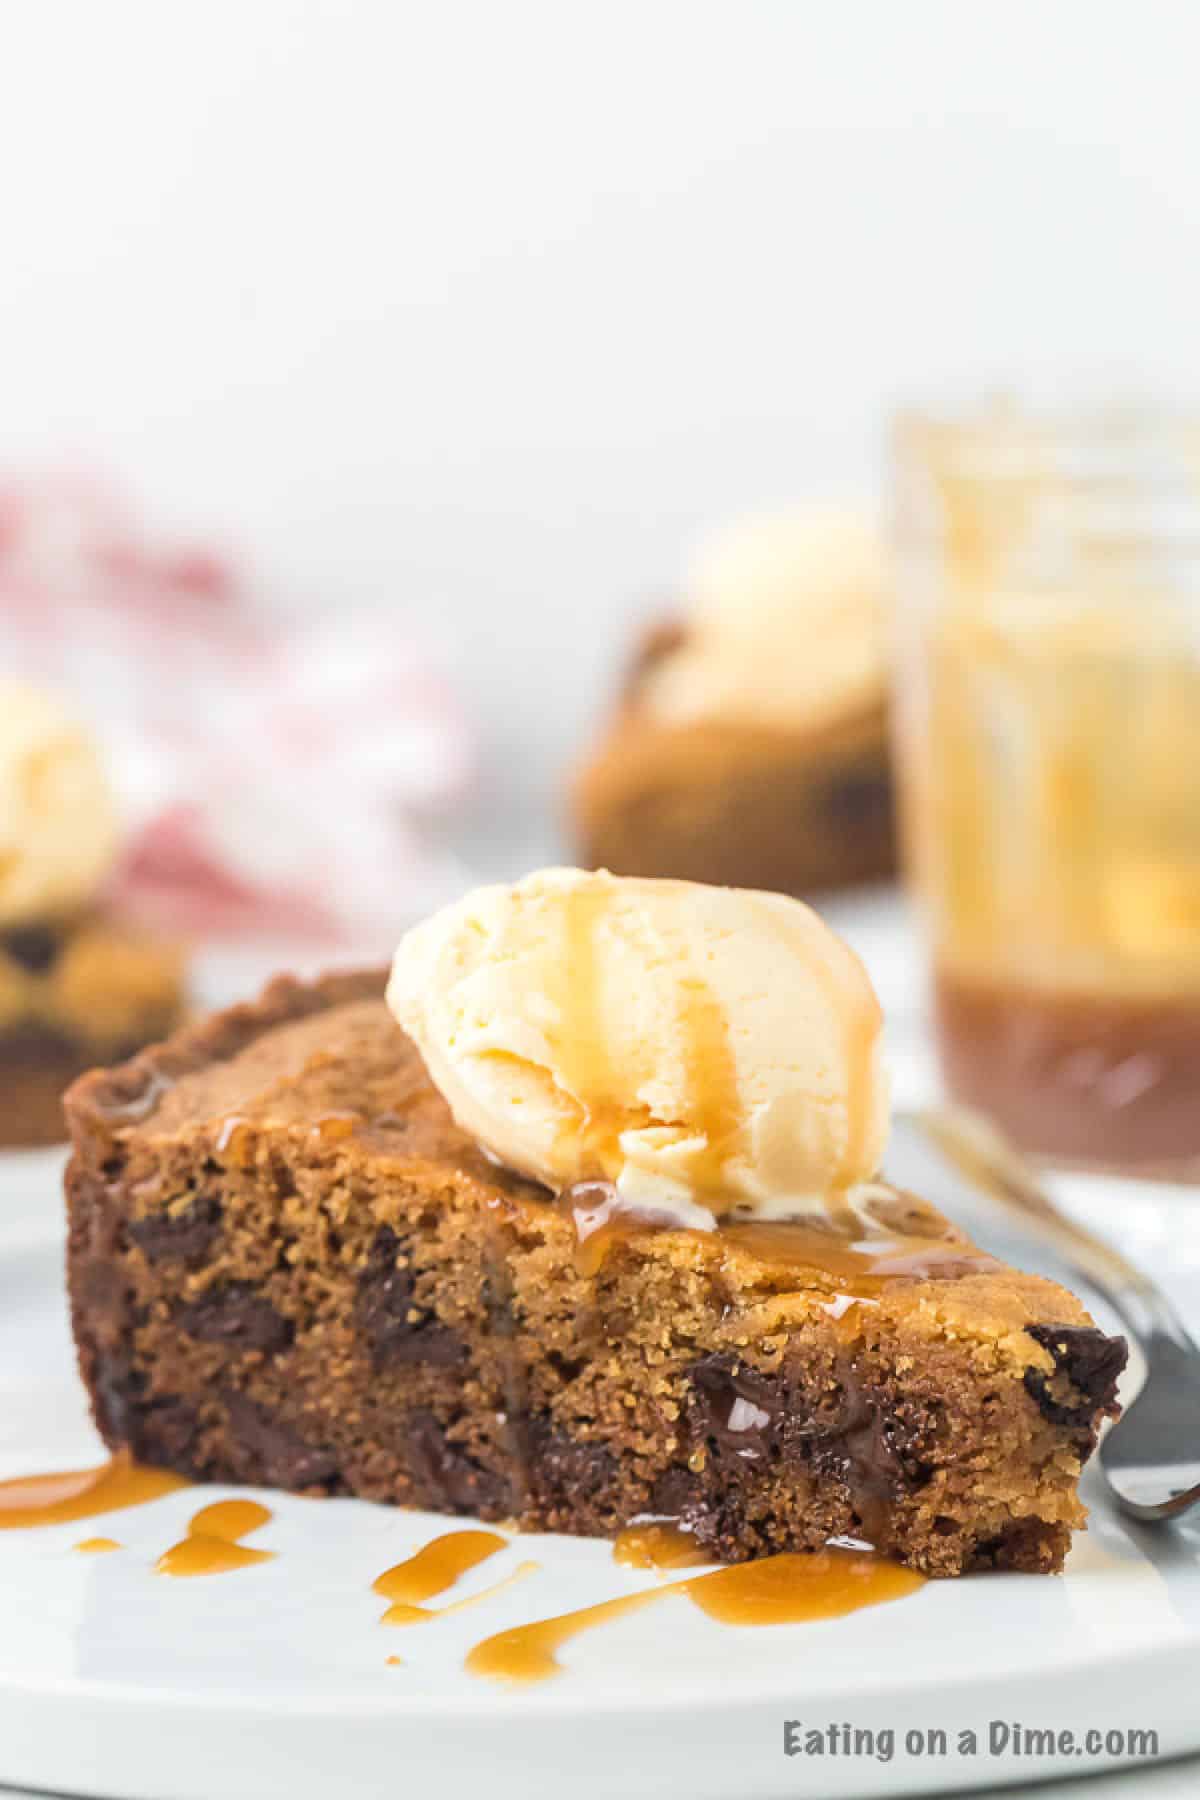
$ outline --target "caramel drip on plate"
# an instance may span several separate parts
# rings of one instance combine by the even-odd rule
[[[178,1578],[191,1578],[229,1572],[273,1559],[275,1552],[258,1550],[223,1539],[189,1535],[163,1553],[155,1565],[155,1573]]]
[[[520,1684],[537,1682],[563,1672],[555,1653],[580,1633],[672,1595],[683,1595],[717,1622],[734,1625],[790,1624],[840,1616],[864,1607],[890,1602],[918,1590],[925,1577],[869,1552],[830,1546],[817,1553],[786,1553],[637,1592],[570,1613],[506,1630],[478,1643],[466,1657],[467,1671],[492,1680]]]
[[[192,1484],[170,1471],[141,1466],[120,1452],[110,1462],[90,1469],[23,1477],[0,1483],[0,1530],[34,1528],[87,1519],[148,1502]]]
[[[630,1525],[619,1533],[613,1548],[613,1560],[623,1566],[642,1569],[664,1570],[703,1565],[714,1560],[697,1543],[695,1537],[672,1521],[660,1520]]]
[[[225,1572],[273,1559],[275,1553],[246,1547],[238,1540],[268,1522],[273,1515],[269,1509],[256,1502],[245,1500],[231,1500],[210,1504],[195,1514],[189,1524],[187,1536],[160,1556],[155,1572],[176,1577],[191,1577]]]
[[[424,1623],[443,1618],[472,1608],[491,1599],[519,1583],[539,1570],[540,1566],[536,1561],[528,1560],[522,1562],[508,1575],[484,1589],[438,1608],[430,1608],[395,1601],[382,1616],[381,1623],[391,1626],[400,1626]]]
[[[411,1557],[385,1571],[373,1584],[373,1592],[393,1603],[383,1617],[383,1622],[391,1624],[414,1623],[436,1615],[420,1604],[451,1587],[466,1573],[507,1546],[508,1540],[498,1533],[476,1529],[451,1532],[434,1539]]]
[[[673,1592],[679,1591],[683,1584],[670,1584],[620,1597],[572,1612],[500,1632],[474,1645],[464,1663],[468,1673],[488,1679],[515,1684],[533,1684],[564,1672],[554,1653],[581,1632],[639,1610]]]
[[[189,1526],[189,1533],[215,1537],[235,1542],[269,1522],[273,1515],[270,1509],[253,1500],[233,1499],[207,1505],[194,1515]]]
[[[720,1569],[681,1584],[691,1602],[720,1624],[751,1626],[794,1623],[841,1616],[865,1607],[887,1603],[919,1590],[926,1577],[872,1552],[831,1546],[814,1553],[786,1553]]]
[[[82,1540],[73,1547],[77,1552],[91,1554],[120,1550],[122,1546],[118,1541],[108,1537],[98,1536]]]

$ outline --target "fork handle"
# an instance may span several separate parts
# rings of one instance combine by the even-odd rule
[[[956,1109],[921,1112],[913,1117],[920,1130],[972,1185],[982,1189],[1006,1211],[1031,1228],[1111,1305],[1148,1355],[1156,1339],[1163,1339],[1182,1350],[1195,1353],[1195,1344],[1170,1300],[1160,1288],[1121,1252],[1063,1213],[1033,1178],[1029,1171],[990,1124],[976,1115]]]

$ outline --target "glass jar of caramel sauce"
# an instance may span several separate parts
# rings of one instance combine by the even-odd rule
[[[931,933],[936,1030],[946,1084],[953,1097],[986,1112],[1023,1147],[1057,1161],[1186,1179],[1200,1178],[1200,421],[1116,412],[1064,419],[1031,418],[999,405],[971,419],[901,418],[895,431],[898,657],[896,717],[907,860]]]

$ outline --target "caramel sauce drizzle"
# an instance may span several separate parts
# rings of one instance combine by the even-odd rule
[[[576,1236],[574,1263],[580,1274],[591,1279],[598,1273],[611,1249],[623,1240],[658,1228],[655,1220],[647,1214],[634,1213],[624,1206],[614,1185],[603,1178],[576,1182],[559,1194],[558,1203],[572,1221]]]
[[[242,1115],[230,1114],[222,1120],[215,1144],[217,1153],[228,1157],[236,1166],[247,1167],[254,1131],[254,1120]],[[349,1110],[332,1110],[314,1120],[307,1135],[315,1142],[335,1142],[349,1137],[366,1122],[361,1112]]]
[[[170,1471],[138,1465],[123,1451],[96,1468],[17,1478],[0,1483],[0,1530],[35,1528],[88,1519],[128,1507],[141,1505],[192,1484]]]
[[[357,1111],[340,1109],[331,1111],[319,1117],[310,1129],[309,1137],[323,1141],[338,1141],[352,1136],[358,1127],[366,1122],[363,1115]]]
[[[1000,1267],[998,1260],[960,1238],[885,1231],[852,1238],[804,1220],[723,1223],[720,1238],[765,1262],[789,1268],[807,1265],[860,1298],[876,1297],[893,1281],[921,1279],[956,1279]]]
[[[847,1079],[846,1144],[829,1198],[836,1215],[831,1229],[809,1219],[782,1223],[723,1221],[719,1231],[724,1242],[780,1265],[807,1265],[868,1297],[892,1279],[952,1278],[998,1265],[972,1247],[928,1233],[873,1229],[857,1213],[850,1192],[861,1175],[873,1096],[872,1065],[881,1019],[878,1002],[864,977],[859,993],[829,964],[805,919],[784,919],[769,911],[769,924],[793,954],[803,955],[814,979],[826,988],[834,1015],[844,1018]],[[593,1173],[563,1191],[558,1202],[573,1220],[577,1239],[576,1262],[582,1274],[595,1277],[612,1247],[632,1236],[672,1223],[625,1209],[610,1179],[621,1159],[616,1136],[628,1113],[620,1105],[629,1085],[627,1072],[614,1068],[603,1020],[595,932],[607,896],[579,890],[566,897],[564,974],[558,1000],[559,1030],[555,1046],[570,1091],[590,1098],[583,1120],[584,1160]],[[707,1146],[692,1165],[692,1182],[698,1197],[720,1190],[725,1155],[741,1121],[736,1065],[724,1009],[708,984],[696,975],[677,984],[689,1086],[701,1103],[696,1128]]]
[[[684,1583],[689,1600],[716,1622],[739,1627],[792,1623],[843,1616],[868,1606],[884,1604],[916,1592],[927,1580],[923,1575],[869,1551],[831,1545],[818,1552],[801,1553],[791,1552],[723,1568]]]
[[[559,1020],[554,1049],[568,1088],[582,1112],[583,1162],[598,1179],[615,1175],[620,1159],[618,1136],[629,1115],[627,1071],[614,1067],[603,1017],[595,929],[609,902],[607,893],[576,890],[565,896],[565,952],[562,964],[563,976],[555,997]],[[678,983],[681,1025],[689,1085],[701,1102],[696,1126],[708,1146],[693,1165],[693,1180],[698,1190],[719,1188],[726,1145],[740,1122],[738,1084],[724,1010],[706,981],[691,975]]]
[[[712,1241],[724,1249],[737,1249],[789,1273],[810,1269],[845,1292],[863,1299],[874,1298],[893,1281],[922,1279],[951,1280],[1000,1268],[999,1261],[961,1238],[927,1233],[875,1228],[858,1218],[843,1229],[806,1219],[770,1221],[721,1220]],[[559,1196],[559,1205],[568,1212],[576,1231],[575,1264],[584,1276],[596,1276],[608,1254],[619,1244],[673,1224],[648,1213],[634,1214],[624,1208],[611,1182],[591,1181],[574,1184]]]
[[[564,1672],[554,1653],[579,1633],[641,1609],[669,1594],[680,1590],[684,1584],[671,1584],[620,1597],[552,1618],[512,1628],[482,1640],[471,1649],[465,1661],[466,1672],[483,1678],[514,1684],[533,1684]]]
[[[478,1643],[465,1662],[468,1672],[495,1681],[527,1685],[562,1673],[556,1652],[582,1632],[641,1609],[670,1595],[682,1595],[719,1623],[746,1626],[796,1623],[841,1616],[864,1607],[888,1603],[918,1590],[926,1578],[870,1552],[830,1546],[817,1553],[786,1553],[643,1590],[562,1615],[506,1630]]]
[[[615,1173],[622,1090],[619,1072],[613,1069],[601,1014],[599,976],[594,937],[597,916],[606,905],[607,895],[577,890],[566,894],[564,911],[565,953],[561,964],[562,978],[555,996],[559,1023],[555,1038],[555,1052],[564,1074],[566,1087],[581,1112],[581,1133],[585,1160],[599,1177]]]
[[[874,1051],[883,1023],[882,1010],[877,997],[864,976],[864,991],[860,1003],[846,1010],[846,1063],[848,1075],[846,1142],[838,1183],[844,1189],[860,1178],[864,1157],[864,1148],[870,1123]]]
[[[692,1165],[691,1176],[699,1195],[719,1190],[728,1143],[740,1126],[741,1114],[736,1064],[731,1047],[726,1013],[712,989],[702,979],[691,977],[677,984],[681,999],[680,1022],[684,1038],[688,1086],[701,1100],[699,1127],[704,1136],[706,1148]]]
[[[254,1549],[241,1544],[240,1539],[270,1521],[273,1515],[269,1509],[254,1501],[234,1499],[210,1504],[195,1514],[190,1522],[186,1537],[163,1553],[155,1564],[157,1573],[177,1577],[192,1577],[225,1572],[273,1559],[275,1552]]]
[[[825,989],[833,1016],[844,1021],[847,1082],[845,1147],[828,1196],[830,1220],[758,1221],[723,1217],[714,1241],[790,1271],[813,1270],[844,1292],[869,1300],[893,1280],[953,1279],[998,1268],[998,1261],[947,1232],[939,1219],[902,1228],[864,1216],[858,1196],[874,1094],[873,1059],[882,1021],[879,1003],[865,977],[844,976],[829,960],[808,918],[784,916],[764,906],[764,919],[789,952],[804,959],[813,979]],[[604,893],[576,891],[566,896],[565,952],[557,1001],[559,1027],[555,1047],[570,1092],[589,1097],[582,1124],[586,1177],[563,1190],[557,1203],[575,1225],[576,1265],[584,1276],[595,1277],[613,1248],[638,1235],[676,1223],[649,1210],[635,1214],[624,1205],[611,1179],[621,1159],[617,1133],[627,1118],[628,1072],[614,1067],[603,1017],[595,932],[608,898]],[[741,1121],[737,1075],[725,1011],[707,982],[695,975],[677,984],[689,1088],[700,1100],[696,1127],[706,1144],[690,1175],[698,1198],[720,1192],[725,1155]]]
[[[252,1122],[243,1115],[231,1114],[223,1118],[216,1138],[215,1147],[218,1154],[223,1154],[233,1149],[237,1161],[237,1152],[245,1142]]]
[[[853,1004],[831,964],[815,946],[806,919],[783,918],[772,908],[767,916],[775,933],[803,958],[815,982],[824,988],[834,1017],[844,1012],[845,1030],[844,1050],[847,1074],[846,1141],[839,1171],[834,1178],[832,1200],[861,1178],[864,1145],[870,1121],[873,1049],[882,1025],[882,1012],[877,998],[864,974],[861,994],[853,997]]]
[[[580,1633],[672,1594],[682,1595],[719,1623],[741,1625],[792,1623],[835,1616],[902,1597],[922,1586],[925,1578],[869,1551],[830,1546],[814,1554],[787,1553],[709,1572],[503,1631],[477,1643],[465,1661],[469,1673],[514,1684],[540,1681],[563,1672],[555,1653]],[[146,1502],[191,1484],[168,1472],[146,1468],[121,1456],[96,1469],[22,1478],[0,1484],[0,1526],[12,1529],[60,1523]],[[465,1574],[509,1544],[499,1533],[477,1529],[446,1533],[376,1579],[372,1590],[391,1602],[381,1621],[390,1625],[427,1622],[487,1601],[537,1571],[537,1562],[523,1561],[507,1577],[480,1592],[435,1610],[420,1604],[453,1586]],[[232,1499],[208,1504],[192,1516],[186,1536],[159,1557],[155,1571],[178,1578],[226,1572],[272,1559],[275,1553],[245,1546],[240,1540],[270,1521],[272,1511],[254,1500]],[[709,1560],[693,1538],[672,1521],[652,1520],[626,1528],[614,1543],[613,1558],[623,1566],[661,1571],[697,1566]],[[114,1538],[84,1538],[74,1548],[86,1554],[122,1549]],[[388,1656],[387,1664],[402,1667],[403,1658]]]
[[[396,1601],[383,1614],[380,1623],[391,1626],[415,1625],[439,1619],[470,1609],[508,1590],[539,1570],[540,1566],[536,1561],[528,1560],[522,1562],[508,1575],[480,1591],[438,1608],[429,1608]]]
[[[703,1565],[714,1560],[696,1541],[695,1537],[671,1520],[652,1520],[627,1526],[618,1535],[613,1548],[613,1560],[621,1566],[659,1571]]]
[[[507,1546],[509,1541],[498,1533],[480,1529],[468,1529],[445,1534],[433,1540],[412,1556],[382,1573],[373,1584],[372,1591],[392,1603],[381,1618],[387,1624],[417,1623],[439,1615],[421,1603],[451,1588],[463,1575]]]

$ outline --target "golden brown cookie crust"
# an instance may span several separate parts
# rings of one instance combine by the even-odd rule
[[[380,972],[270,985],[260,1002],[216,1016],[114,1071],[85,1076],[68,1098],[75,1152],[68,1176],[72,1310],[82,1369],[105,1441],[202,1479],[251,1481],[515,1520],[527,1528],[611,1534],[645,1511],[678,1516],[723,1560],[861,1535],[932,1575],[986,1566],[1055,1570],[1083,1516],[1076,1481],[1112,1399],[1124,1346],[1098,1332],[1077,1300],[1052,1283],[1000,1267],[950,1280],[905,1279],[856,1304],[840,1280],[809,1264],[786,1267],[716,1233],[652,1231],[617,1239],[594,1275],[580,1269],[572,1221],[545,1190],[501,1171],[456,1128],[412,1046],[386,1011]]]

